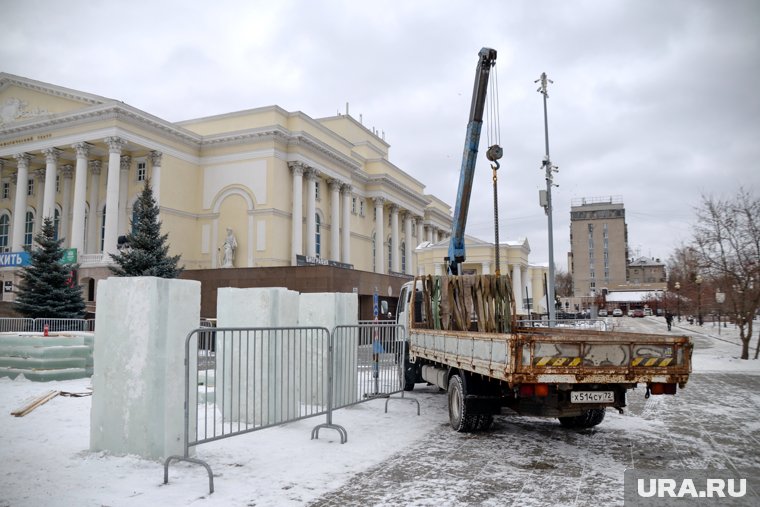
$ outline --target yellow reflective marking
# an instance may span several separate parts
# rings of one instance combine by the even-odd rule
[[[660,366],[664,367],[669,365],[672,361],[672,358],[665,358],[660,362]]]
[[[637,366],[642,362],[644,358],[642,357],[637,357],[632,361],[632,364],[633,366]]]
[[[570,366],[576,366],[581,363],[581,358],[576,357],[576,358],[573,359],[569,365]]]
[[[541,357],[537,363],[537,366],[545,366],[550,362],[552,358],[550,357]]]
[[[659,358],[651,358],[646,361],[645,366],[649,367],[653,366],[657,363],[658,359]]]
[[[567,360],[567,358],[558,358],[553,362],[553,366],[562,366]]]

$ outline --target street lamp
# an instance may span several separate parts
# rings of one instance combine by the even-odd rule
[[[718,304],[718,328],[719,336],[721,333],[721,329],[720,331],[721,323],[721,315],[720,311],[723,303],[724,303],[725,299],[725,293],[720,292],[720,289],[718,289],[715,295],[716,301]]]
[[[677,295],[677,319],[679,323],[681,321],[680,310],[680,292],[679,292],[681,287],[680,282],[676,281],[674,287],[676,291]]]
[[[701,312],[701,285],[703,281],[701,275],[697,275],[695,279],[695,283],[697,284],[698,296],[698,323],[701,327],[703,323]]]

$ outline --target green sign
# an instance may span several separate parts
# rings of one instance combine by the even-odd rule
[[[60,262],[63,264],[77,264],[77,248],[70,248],[64,250],[63,256]]]

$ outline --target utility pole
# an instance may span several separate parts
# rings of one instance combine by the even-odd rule
[[[543,207],[548,218],[548,239],[549,261],[549,272],[547,288],[547,294],[549,318],[549,327],[556,325],[555,273],[553,247],[552,199],[551,198],[551,192],[552,186],[559,186],[553,183],[553,173],[558,172],[558,167],[552,165],[550,157],[549,146],[548,123],[547,112],[548,84],[554,82],[547,77],[546,73],[542,73],[539,79],[533,82],[540,83],[540,87],[536,90],[543,95],[543,103],[545,135],[545,156],[541,166],[545,171],[546,187],[546,191],[540,191],[540,202]]]

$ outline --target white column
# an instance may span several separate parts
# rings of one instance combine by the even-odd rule
[[[392,271],[398,273],[400,270],[400,257],[399,253],[400,249],[399,226],[399,207],[394,204],[390,206],[391,220],[391,235],[392,241],[391,256],[391,263]]]
[[[434,275],[439,276],[441,276],[443,273],[443,267],[441,263],[435,263],[434,268]]]
[[[423,217],[417,217],[416,219],[417,233],[417,239],[415,247],[421,243],[424,242],[424,230]]]
[[[98,160],[89,161],[89,166],[91,174],[89,204],[90,202],[89,216],[87,234],[87,253],[98,253],[100,244],[99,239],[99,225],[98,221],[99,205],[99,189],[100,185],[99,181],[102,168],[102,162]]]
[[[69,219],[71,211],[71,191],[73,172],[73,167],[70,165],[64,165],[61,169],[61,176],[63,177],[62,202],[62,208],[59,226],[59,238],[64,238],[63,248],[68,248],[70,244],[69,223]]]
[[[160,207],[161,173],[162,161],[162,152],[158,151],[151,151],[149,156],[152,164],[152,172],[150,180],[154,198],[159,209]]]
[[[350,219],[351,193],[352,186],[344,184],[341,189],[343,199],[342,212],[342,228],[341,232],[342,236],[341,242],[342,246],[341,261],[347,264],[351,264],[350,255],[350,232],[351,228]]]
[[[405,269],[405,274],[412,275],[413,271],[412,246],[413,242],[412,233],[412,217],[410,213],[406,211],[404,218],[405,253],[406,264]]]
[[[106,188],[106,212],[103,250],[104,256],[117,252],[118,227],[120,186],[120,169],[121,151],[126,143],[123,139],[116,137],[109,137],[104,140],[109,148],[109,158]]]
[[[299,162],[288,163],[293,175],[292,184],[292,216],[291,245],[292,249],[291,262],[292,267],[297,265],[296,255],[303,255],[303,245],[302,241],[303,235],[302,229],[303,209],[302,199],[303,187],[303,178],[304,166]]]
[[[428,225],[427,227],[428,235],[428,242],[432,243],[436,242],[434,240],[434,230],[433,232],[434,227],[432,225]]]
[[[332,178],[329,182],[329,187],[331,191],[331,247],[330,258],[336,261],[340,261],[340,206],[340,191],[341,181]]]
[[[38,208],[38,222],[41,227],[43,219],[48,217],[54,219],[56,186],[57,162],[62,151],[54,147],[43,150],[46,160],[44,193],[41,211]]]
[[[120,156],[120,167],[119,204],[117,237],[126,234],[128,228],[129,220],[127,213],[128,188],[129,180],[129,172],[131,164],[131,156]]]
[[[13,222],[12,245],[12,251],[19,252],[23,250],[25,228],[26,208],[28,181],[28,167],[31,156],[25,153],[13,155],[17,162],[17,179],[15,197]]]
[[[82,142],[71,145],[76,151],[76,166],[74,180],[74,190],[70,244],[70,248],[76,248],[79,255],[84,254],[84,235],[86,194],[87,170],[87,159],[91,145]]]
[[[383,227],[384,223],[383,210],[385,199],[381,197],[374,198],[375,208],[375,220],[376,224],[375,241],[375,272],[383,274],[385,273],[384,262],[384,234]]]
[[[522,283],[521,270],[519,264],[514,264],[512,270],[512,275],[513,291],[515,299],[515,304],[516,310],[518,314],[524,313],[523,305],[522,288],[523,284]]]
[[[306,172],[307,186],[307,190],[306,243],[306,252],[307,256],[316,257],[316,243],[315,239],[316,229],[316,222],[315,218],[316,212],[316,180],[318,176],[318,172],[314,168],[309,168]]]
[[[482,274],[485,275],[490,275],[490,269],[491,263],[489,262],[483,262],[482,265]]]
[[[44,188],[46,184],[46,169],[38,169],[34,171],[35,178],[36,204],[36,217],[34,231],[35,236],[40,232],[44,218],[44,214],[42,210],[44,209]]]

